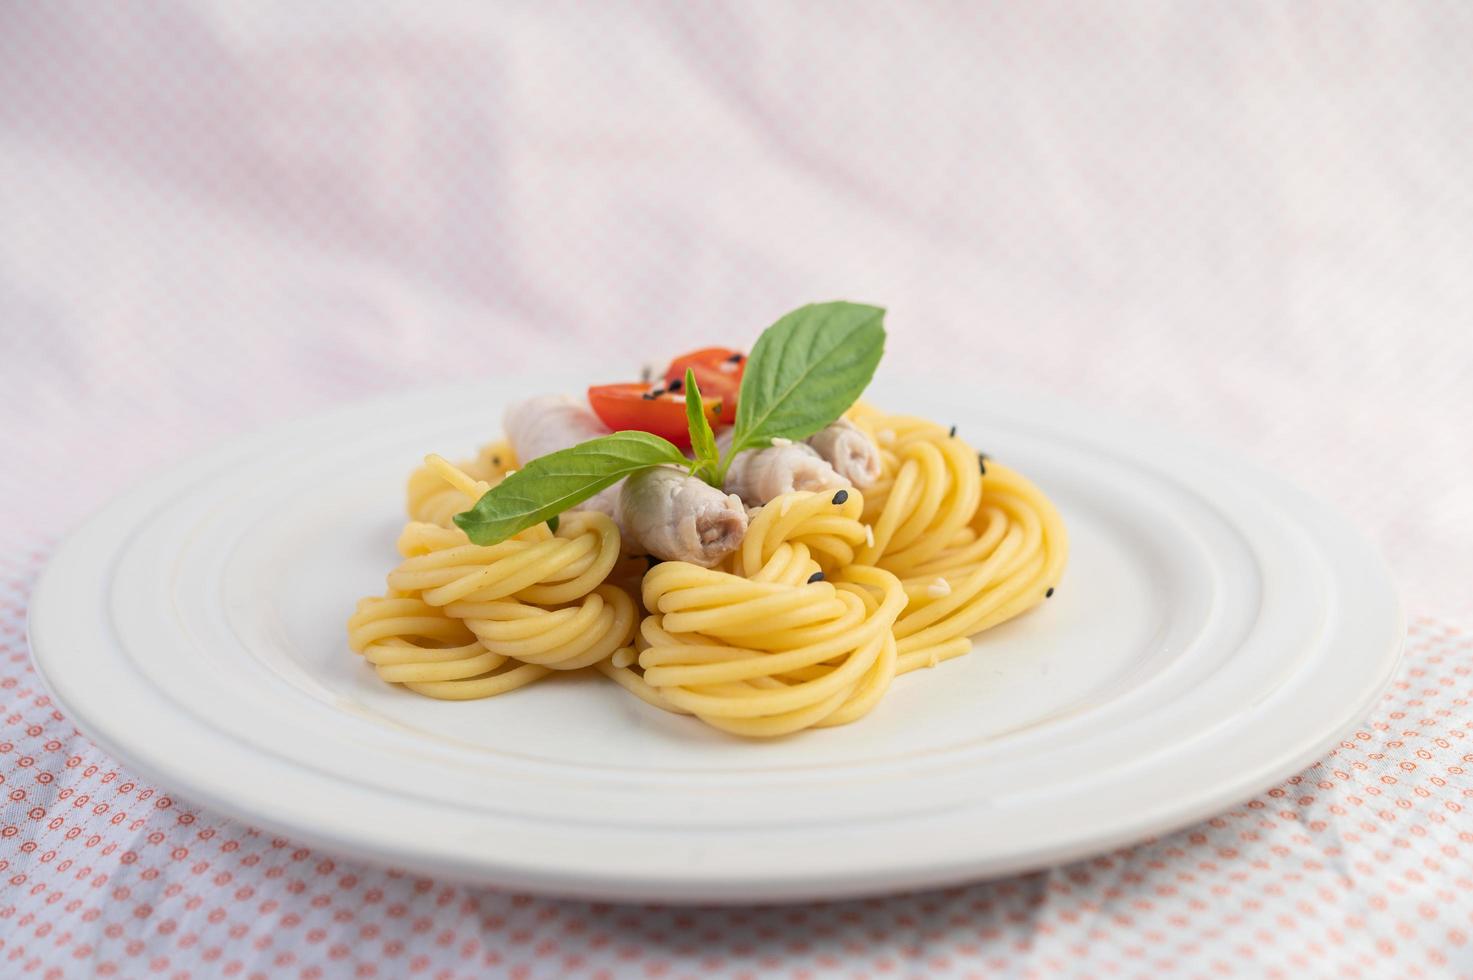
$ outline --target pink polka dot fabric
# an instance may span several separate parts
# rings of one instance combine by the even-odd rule
[[[1400,4],[1355,11],[1250,3],[1212,12],[1199,5],[903,6],[834,2],[718,8],[680,4],[522,5],[138,3],[58,2],[0,10],[0,976],[323,977],[1473,976],[1473,497],[1472,144],[1467,127],[1473,6]],[[883,371],[965,392],[1000,383],[1172,422],[1274,468],[1345,511],[1389,557],[1412,617],[1404,668],[1370,719],[1302,774],[1199,826],[1061,868],[948,891],[796,908],[676,909],[554,901],[457,886],[349,863],[196,808],[97,751],[49,701],[30,665],[24,623],[31,584],[62,534],[127,482],[238,432],[407,386],[543,371],[609,382],[694,345],[744,342],[793,305],[837,296],[886,304],[891,338]]]

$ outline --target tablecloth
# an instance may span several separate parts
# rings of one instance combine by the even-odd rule
[[[252,976],[1473,976],[1473,709],[1473,77],[1473,9],[1465,5],[883,4],[242,4],[203,2],[0,4],[0,967],[0,975]],[[1002,382],[1175,424],[1273,467],[1346,512],[1389,558],[1412,618],[1404,669],[1372,717],[1307,771],[1201,825],[1062,868],[948,891],[796,908],[670,909],[553,901],[446,884],[338,860],[178,800],[93,748],[49,701],[30,665],[23,627],[29,587],[60,536],[125,483],[236,432],[406,386],[546,369],[614,375],[696,343],[746,339],[791,306],[837,296],[886,304],[891,340],[884,370],[960,389]]]

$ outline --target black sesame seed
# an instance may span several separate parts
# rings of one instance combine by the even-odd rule
[[[492,456],[492,465],[497,467],[501,466],[501,458],[498,456]]]
[[[848,498],[848,491],[841,489],[835,493],[832,499],[832,503],[836,505],[844,504]]]
[[[948,437],[953,439],[956,435],[957,431],[957,425],[952,425],[949,430]]]
[[[811,584],[822,581],[826,578],[821,571],[813,573],[807,580],[807,584]]]
[[[740,353],[734,353],[727,358],[728,361],[732,363],[739,363],[743,359],[744,355]]]
[[[670,382],[668,386],[668,391],[672,393],[680,391],[682,387],[683,383],[679,378]]]
[[[653,400],[664,394],[665,390],[662,388],[657,387],[643,394],[642,397],[646,400]]]
[[[715,406],[713,411],[717,416],[721,415],[723,408],[724,403],[718,402]]]
[[[1053,587],[1051,587],[1046,591],[1045,598],[1051,598],[1055,591]]]

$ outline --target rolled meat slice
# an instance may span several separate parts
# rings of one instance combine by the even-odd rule
[[[620,498],[618,520],[627,537],[638,542],[650,554],[660,559],[684,561],[711,568],[740,545],[747,527],[747,513],[738,496],[723,493],[677,467],[661,466],[636,473],[625,480]]]
[[[683,560],[711,568],[740,544],[748,524],[740,499],[725,494],[677,467],[659,467],[623,480],[571,509],[605,512],[619,525],[624,551],[635,554],[647,553],[664,560]],[[504,417],[505,433],[520,464],[609,433],[609,429],[584,405],[570,396],[548,395],[531,398],[510,407]]]
[[[862,490],[871,486],[880,478],[882,465],[879,448],[866,433],[847,419],[841,418],[806,440],[806,444],[811,447],[842,477],[848,480],[853,486]]]
[[[729,466],[724,483],[725,490],[738,496],[748,506],[760,506],[782,494],[797,491],[824,491],[851,487],[851,482],[841,475],[814,449],[806,444],[780,440],[767,448],[747,450],[736,455]],[[729,451],[732,434],[729,429],[717,441],[723,454]]]
[[[524,465],[531,460],[610,433],[610,431],[586,405],[568,395],[541,395],[513,404],[505,412],[503,422],[505,434],[520,464]],[[616,484],[570,509],[599,511],[617,520],[620,485]]]
[[[611,432],[584,403],[568,395],[541,395],[511,405],[504,414],[505,434],[521,462],[564,449]]]

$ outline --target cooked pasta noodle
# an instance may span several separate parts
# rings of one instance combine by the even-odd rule
[[[647,703],[741,736],[766,737],[854,721],[874,709],[897,676],[968,653],[974,636],[1030,609],[1053,593],[1067,559],[1067,536],[1056,509],[1034,485],[933,422],[856,405],[848,417],[880,447],[881,477],[863,492],[786,493],[755,511],[739,548],[713,569],[678,560],[652,564],[621,557],[620,531],[609,518],[593,511],[565,511],[555,532],[540,524],[492,547],[474,546],[452,520],[516,466],[510,446],[493,442],[473,461],[457,467],[433,455],[409,479],[409,522],[398,542],[403,561],[388,577],[388,595],[363,600],[349,624],[350,643],[383,678],[434,698],[469,699],[504,693],[560,670],[595,669]]]
[[[862,716],[880,699],[895,673],[896,652],[892,626],[906,600],[898,579],[888,572],[852,563],[853,549],[865,540],[858,492],[848,491],[840,504],[829,494],[794,493],[780,498],[759,512],[729,570],[713,570],[682,562],[662,562],[645,575],[642,592],[649,614],[641,624],[638,662],[644,683],[661,700],[724,730],[750,736],[778,735],[817,725],[839,724]]]
[[[469,700],[497,695],[532,683],[550,672],[547,668],[513,661],[486,649],[465,624],[414,596],[388,596],[362,599],[348,626],[350,647],[364,656],[384,681],[401,684],[422,695],[449,700]]]
[[[620,534],[610,518],[592,511],[566,514],[555,533],[540,524],[492,547],[474,546],[460,529],[419,521],[408,523],[398,540],[403,561],[388,577],[389,595],[363,600],[349,624],[350,645],[369,660],[384,680],[401,683],[420,694],[446,699],[469,699],[494,695],[535,681],[553,670],[575,670],[603,661],[632,638],[637,618],[634,601],[625,590],[605,582],[620,556]],[[457,487],[474,488],[479,481],[435,456],[426,465]]]
[[[970,637],[1013,617],[1043,600],[1059,582],[1067,554],[1067,537],[1056,509],[1038,489],[1012,470],[994,462],[985,463],[975,450],[944,428],[927,420],[860,410],[855,422],[875,435],[881,447],[882,477],[868,493],[864,520],[873,527],[873,540],[855,558],[891,571],[902,579],[910,604],[895,626],[902,673],[954,657],[971,650]]]
[[[452,516],[469,509],[484,491],[500,482],[506,474],[516,468],[516,459],[510,444],[501,440],[484,445],[474,460],[462,462],[455,469],[469,477],[469,481],[447,482],[446,472],[439,457],[432,457],[410,474],[407,490],[407,509],[410,520],[436,524],[446,528],[453,527]]]

